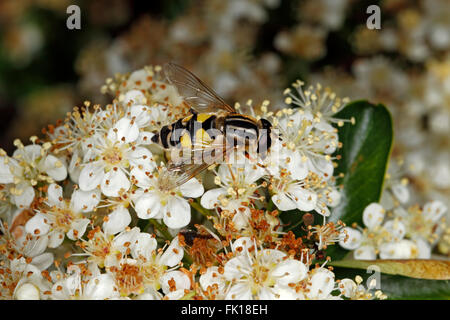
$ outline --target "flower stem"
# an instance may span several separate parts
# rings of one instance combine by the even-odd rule
[[[204,208],[197,202],[193,202],[191,203],[190,203],[192,207],[193,208],[207,218],[212,215],[211,211]]]
[[[271,212],[274,204],[273,203],[272,199],[270,197],[270,200],[267,206],[267,209],[265,209],[269,212]]]
[[[172,240],[173,237],[171,235],[168,230],[166,226],[160,223],[155,219],[149,219],[149,223],[151,223],[154,227],[154,228],[158,230],[166,240]]]

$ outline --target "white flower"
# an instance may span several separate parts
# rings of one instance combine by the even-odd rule
[[[40,181],[46,184],[56,181],[61,181],[65,179],[67,175],[67,170],[64,161],[49,153],[51,143],[46,143],[42,146],[34,143],[38,137],[31,137],[33,144],[25,146],[17,139],[14,144],[18,147],[11,158],[7,156],[5,152],[1,149],[0,156],[0,184],[5,184],[7,196],[10,202],[20,208],[28,208],[36,196],[34,188]]]
[[[384,188],[380,202],[383,206],[385,208],[388,210],[398,206],[400,204],[404,204],[408,202],[410,195],[408,187],[408,179],[402,177],[403,173],[400,166],[403,164],[401,161],[396,161],[390,160],[388,171],[385,177]]]
[[[94,190],[89,192],[78,190],[74,191],[70,201],[64,199],[61,187],[55,184],[51,184],[48,188],[48,198],[46,202],[47,208],[42,208],[37,211],[36,215],[31,218],[26,224],[25,228],[28,233],[35,235],[48,235],[49,239],[48,246],[52,248],[58,247],[64,239],[66,233],[69,239],[74,240],[81,238],[84,235],[86,228],[90,221],[84,214],[93,210],[100,200],[100,194]]]
[[[321,182],[317,181],[317,176],[311,175],[307,178],[301,181],[293,180],[290,174],[284,170],[281,170],[280,175],[276,177],[271,177],[272,196],[272,200],[276,207],[282,211],[286,211],[296,209],[303,211],[307,211],[318,210],[318,213],[323,213],[323,210],[317,206],[318,194],[311,188]]]
[[[335,129],[329,125],[319,129],[315,127],[313,115],[309,111],[305,111],[301,109],[286,109],[285,113],[282,114],[277,127],[280,129],[283,146],[281,150],[280,163],[287,163],[287,168],[292,174],[294,179],[301,180],[307,175],[309,171],[313,171],[327,181],[332,177],[334,169],[330,154],[334,153],[338,145],[338,137]]]
[[[99,300],[114,299],[119,296],[113,277],[109,274],[99,274],[88,277],[82,275],[80,269],[76,267],[69,270],[69,275],[55,283],[52,288],[52,299],[57,300]]]
[[[104,195],[112,197],[117,197],[122,193],[128,191],[131,185],[129,178],[129,170],[136,168],[146,171],[151,171],[155,166],[152,157],[152,153],[147,149],[138,145],[137,140],[140,135],[139,127],[135,120],[126,118],[122,118],[109,130],[107,135],[99,135],[95,136],[95,141],[90,146],[83,159],[84,165],[79,177],[79,181],[80,189],[84,191],[91,191],[99,186]]]
[[[34,300],[39,299],[43,300],[49,298],[46,294],[50,287],[49,282],[45,279],[43,277],[40,270],[35,266],[26,262],[26,258],[22,257],[10,260],[3,260],[0,266],[0,294],[3,299],[12,299],[27,300],[32,299]]]
[[[218,187],[209,190],[204,193],[201,199],[201,205],[207,209],[214,209],[218,207],[233,214],[233,219],[234,227],[239,230],[247,226],[250,215],[249,205],[242,204],[251,204],[253,201],[260,200],[261,196],[256,193],[261,186],[256,183],[264,174],[264,171],[259,167],[253,164],[246,163],[245,165],[239,165],[229,166],[225,164],[220,166],[216,173],[215,182]]]
[[[0,238],[0,245],[5,249],[1,251],[4,256],[12,256],[19,255],[32,260],[28,262],[42,271],[47,269],[54,261],[53,253],[45,252],[46,251],[49,239],[46,235],[40,236],[34,236],[26,233],[23,226],[19,226],[15,227],[13,234],[5,227],[0,220],[0,230],[3,234]],[[17,211],[21,211],[19,208]]]
[[[182,298],[191,287],[191,281],[189,277],[184,273],[178,270],[174,270],[176,271],[171,271],[164,274],[161,278],[161,287],[164,293],[166,298],[172,300],[177,300]]]
[[[168,178],[170,178],[164,168],[151,173],[143,171],[139,169],[135,169],[131,171],[131,175],[136,181],[136,185],[141,188],[142,195],[135,200],[135,209],[137,214],[140,219],[162,219],[167,226],[172,229],[181,228],[189,224],[191,217],[191,209],[188,201],[184,197],[196,198],[202,195],[204,191],[203,185],[194,177],[179,187],[174,187]]]
[[[406,234],[406,227],[399,219],[395,219],[384,222],[386,213],[384,208],[379,203],[371,203],[363,210],[363,221],[366,228],[360,230],[348,227],[343,228],[341,232],[341,237],[339,243],[342,247],[348,250],[353,250],[354,258],[360,260],[376,260],[378,253],[381,256],[387,256],[386,252],[391,251],[397,245],[401,247],[403,239]]]
[[[335,276],[333,272],[325,268],[322,267],[312,270],[308,284],[306,295],[309,299],[316,299],[320,300],[332,298],[330,296],[335,287]]]
[[[103,224],[103,229],[106,234],[116,234],[124,230],[130,224],[131,220],[131,216],[127,208],[122,205],[118,205],[107,217],[105,222]]]
[[[173,239],[170,245],[158,250],[156,239],[148,233],[139,233],[136,237],[134,243],[129,246],[131,253],[131,258],[125,258],[115,265],[107,268],[112,275],[122,296],[127,296],[131,294],[136,294],[142,297],[138,299],[161,299],[162,295],[157,291],[166,284],[166,275],[174,271],[182,259],[184,254],[184,250],[180,245],[177,237]]]
[[[100,268],[113,266],[117,266],[122,259],[127,253],[135,242],[140,233],[139,227],[135,227],[130,230],[126,229],[114,236],[107,234],[98,228],[91,231],[88,237],[88,240],[81,239],[80,247],[85,253],[74,253],[73,256],[87,256],[88,262],[92,262]]]
[[[371,300],[376,298],[381,299],[385,299],[388,297],[380,291],[376,291],[374,295],[370,292],[377,286],[376,280],[374,278],[370,284],[369,284],[367,289],[361,284],[363,279],[359,276],[356,276],[355,281],[351,279],[346,278],[339,281],[338,288],[342,295],[347,298],[353,300]]]
[[[403,239],[397,242],[384,243],[379,246],[380,254],[380,259],[415,259],[418,255],[418,250],[416,244],[410,240]]]
[[[241,252],[225,263],[224,268],[223,276],[229,284],[229,288],[226,293],[225,299],[280,299],[283,290],[289,290],[289,285],[297,283],[307,277],[308,269],[302,262],[290,258],[283,252],[273,249],[254,250],[250,251],[245,247]],[[214,281],[208,282],[203,279],[204,287],[213,285]]]
[[[426,203],[423,207],[423,209],[417,206],[412,206],[407,210],[401,207],[395,208],[394,213],[395,217],[400,220],[405,227],[405,231],[404,232],[406,236],[415,242],[418,252],[419,250],[418,256],[422,258],[430,256],[433,245],[436,243],[437,237],[440,231],[440,223],[442,219],[447,211],[447,207],[443,202],[435,200]]]

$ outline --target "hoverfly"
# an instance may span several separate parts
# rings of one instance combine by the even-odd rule
[[[172,162],[167,171],[177,174],[173,186],[180,186],[207,168],[236,146],[256,147],[256,153],[259,157],[264,158],[272,143],[272,124],[266,119],[256,119],[252,116],[241,114],[234,108],[228,104],[210,88],[192,73],[184,68],[173,63],[169,63],[164,66],[164,73],[169,83],[176,87],[179,93],[190,108],[191,115],[163,127],[152,137],[152,141],[167,150],[190,148],[192,153],[199,152],[205,154],[207,150],[211,154],[208,162],[203,161],[186,163],[182,161],[178,163]]]

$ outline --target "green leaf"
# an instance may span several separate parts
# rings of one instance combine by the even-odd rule
[[[344,119],[355,118],[355,124],[346,122],[344,126],[338,128],[339,139],[344,145],[337,151],[338,161],[338,166],[335,171],[335,175],[345,175],[337,180],[338,185],[342,186],[342,197],[339,205],[332,210],[330,221],[341,220],[348,225],[355,222],[362,226],[362,212],[367,205],[373,202],[378,202],[381,196],[382,188],[392,145],[393,137],[392,119],[388,110],[382,104],[374,105],[366,101],[356,101],[349,104],[334,117]],[[327,249],[327,255],[334,259],[342,259],[348,252],[337,244]]]
[[[450,280],[441,280],[421,279],[398,275],[404,273],[409,273],[408,268],[404,269],[396,264],[400,261],[383,261],[387,264],[393,264],[393,266],[379,265],[382,261],[358,261],[355,267],[345,267],[344,264],[351,261],[340,261],[342,262],[332,264],[341,265],[333,268],[337,279],[342,279],[347,278],[354,279],[358,275],[364,279],[363,283],[367,289],[368,283],[368,278],[374,275],[373,271],[364,271],[363,264],[372,265],[378,265],[382,272],[379,279],[380,285],[380,289],[388,298],[393,300],[398,299],[406,300],[425,299],[450,299]],[[432,260],[428,260],[430,268],[434,264]],[[448,277],[448,268],[444,276]],[[403,261],[407,263],[415,263],[412,261]],[[421,262],[427,263],[425,260]],[[449,266],[447,262],[447,268]]]

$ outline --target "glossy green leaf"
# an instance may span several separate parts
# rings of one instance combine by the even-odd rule
[[[349,104],[334,117],[344,119],[355,118],[355,124],[346,122],[344,126],[339,128],[339,139],[344,145],[337,151],[338,161],[338,166],[335,171],[335,175],[345,175],[337,180],[338,185],[342,186],[342,196],[340,204],[332,210],[330,221],[336,221],[341,220],[348,225],[355,223],[362,224],[362,212],[367,205],[373,202],[378,202],[381,196],[382,188],[392,145],[393,135],[392,121],[389,111],[382,105],[373,105],[366,101],[357,101]],[[349,252],[338,245],[328,247],[327,254],[333,259],[341,259]]]

